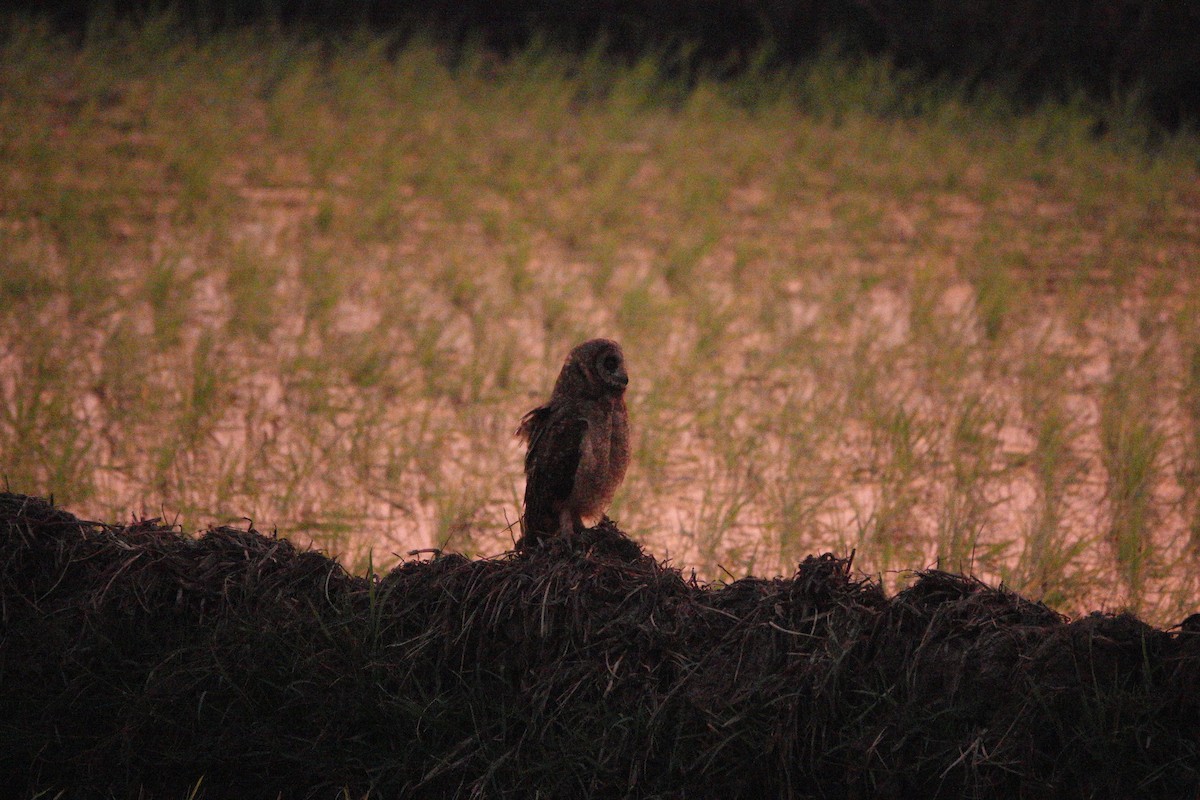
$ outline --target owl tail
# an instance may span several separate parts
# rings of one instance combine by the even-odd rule
[[[558,518],[550,509],[534,505],[527,505],[521,523],[523,536],[518,545],[518,550],[528,550],[536,546],[545,539],[553,536],[557,533],[558,525]]]

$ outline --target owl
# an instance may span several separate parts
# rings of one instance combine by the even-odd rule
[[[516,433],[528,443],[525,465],[526,483],[523,520],[524,547],[530,547],[546,537],[577,532],[600,522],[625,474],[630,458],[629,425],[624,396],[628,381],[622,349],[615,341],[594,338],[575,347],[569,354],[559,374],[549,401],[525,414]]]

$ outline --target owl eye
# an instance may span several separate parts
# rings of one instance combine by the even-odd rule
[[[605,371],[611,373],[616,372],[620,365],[620,359],[614,354],[609,354],[602,360],[601,364]]]

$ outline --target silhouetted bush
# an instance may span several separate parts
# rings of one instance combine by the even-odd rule
[[[1000,86],[1027,103],[1085,92],[1101,102],[1114,98],[1153,113],[1161,123],[1200,122],[1200,4],[1175,0],[797,0],[417,0],[244,0],[186,0],[169,6],[183,23],[206,30],[265,20],[322,32],[369,26],[403,35],[416,27],[436,30],[449,42],[482,41],[502,52],[542,40],[571,50],[586,50],[602,39],[616,58],[684,46],[691,56],[680,68],[734,73],[765,49],[777,64],[797,64],[824,48],[839,47],[848,55],[889,56],[901,66],[966,86]],[[136,19],[168,6],[159,0],[72,0],[52,5],[25,0],[25,6],[41,14],[53,14],[63,26],[82,32],[95,14]]]

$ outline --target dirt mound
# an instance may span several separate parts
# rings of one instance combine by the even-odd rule
[[[808,558],[789,579],[743,579],[722,587],[698,585],[647,555],[611,524],[523,553],[478,561],[452,555],[403,564],[379,580],[350,576],[334,561],[253,531],[219,527],[194,540],[152,521],[124,527],[82,521],[35,498],[0,496],[0,782],[15,793],[62,792],[64,797],[267,797],[404,796],[960,798],[1189,798],[1200,792],[1200,625],[1160,632],[1125,614],[1068,621],[1043,606],[961,576],[931,571],[890,599],[873,582],[852,578],[849,561],[828,555]]]

